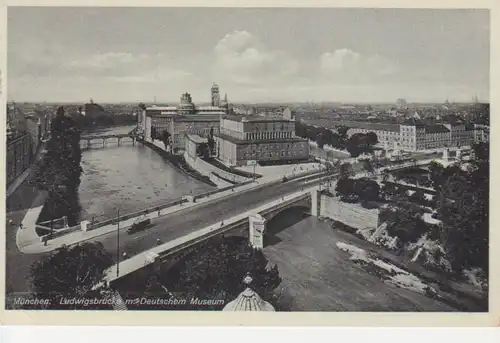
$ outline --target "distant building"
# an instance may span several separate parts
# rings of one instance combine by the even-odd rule
[[[192,158],[195,159],[197,156],[200,145],[209,143],[207,138],[192,134],[187,134],[185,140],[185,150],[188,155]]]
[[[466,126],[462,123],[447,123],[427,124],[415,118],[411,118],[399,124],[392,124],[348,121],[341,121],[335,124],[349,127],[347,132],[349,136],[358,133],[363,133],[374,132],[377,136],[379,142],[378,145],[387,149],[395,149],[409,151],[417,151],[448,147],[453,147],[470,146],[474,140],[474,130]]]
[[[283,117],[284,118],[288,120],[294,120],[294,115],[292,111],[289,107],[288,107],[284,109],[282,113]]]
[[[489,126],[485,125],[474,124],[474,141],[477,143],[484,142],[488,142],[489,140],[489,133],[490,129]]]
[[[144,107],[138,117],[138,129],[143,135],[145,139],[149,140],[153,139],[155,134],[159,135],[166,130],[170,135],[171,145],[174,150],[183,150],[185,147],[185,138],[186,134],[195,134],[205,138],[208,135],[211,129],[217,134],[220,124],[220,118],[228,112],[227,94],[221,104],[218,96],[219,88],[215,83],[211,88],[212,100],[212,104],[219,104],[219,106],[197,106],[193,103],[191,95],[188,92],[181,95],[179,106],[158,106]]]
[[[405,99],[399,98],[398,100],[397,98],[396,104],[397,108],[401,110],[407,109],[407,101]]]
[[[295,121],[286,119],[282,117],[268,117],[254,116],[250,117],[232,116],[226,116],[221,119],[219,132],[215,134],[217,157],[225,163],[234,166],[240,166],[245,165],[252,161],[268,163],[280,163],[288,161],[308,160],[309,155],[309,145],[307,140],[295,136]]]
[[[219,107],[220,105],[220,101],[219,86],[214,83],[211,89],[211,105],[215,107]]]

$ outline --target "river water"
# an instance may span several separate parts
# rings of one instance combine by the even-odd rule
[[[102,147],[102,141],[94,140],[91,149],[83,151],[82,161],[81,165],[83,169],[79,191],[79,198],[82,209],[80,220],[89,220],[94,216],[100,220],[116,216],[118,208],[121,214],[133,212],[179,199],[183,195],[192,195],[206,192],[214,188],[177,170],[153,150],[139,143],[134,146],[130,140],[126,139],[122,140],[119,147],[114,139],[106,142],[106,147]],[[126,126],[107,129],[92,133],[94,135],[124,134],[130,132],[134,126]],[[83,142],[82,147],[87,144]]]

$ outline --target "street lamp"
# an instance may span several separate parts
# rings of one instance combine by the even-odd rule
[[[117,253],[117,268],[116,273],[117,279],[119,276],[119,272],[120,254],[120,250],[119,246],[120,242],[119,238],[120,228],[120,209],[117,209]]]

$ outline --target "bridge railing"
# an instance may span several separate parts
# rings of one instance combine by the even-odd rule
[[[218,236],[224,233],[232,230],[236,227],[248,222],[248,218],[244,218],[235,221],[231,223],[215,229],[204,234],[196,237],[190,240],[180,244],[159,254],[160,261],[163,263],[168,256],[200,243],[210,239]]]
[[[212,238],[216,237],[226,232],[233,230],[234,228],[246,223],[250,220],[246,216],[245,218],[239,219],[225,225],[219,228],[216,228],[204,234],[198,236],[192,239],[178,245],[159,254],[160,261],[163,263],[167,257],[175,253]],[[271,211],[271,212],[282,207],[284,207],[308,197],[309,197],[309,194],[303,194],[299,196],[279,203],[265,210],[259,211],[259,213]]]
[[[216,223],[187,235],[185,236],[192,236],[192,238],[188,238],[183,242],[178,243],[182,238],[175,239],[158,248],[153,248],[154,252],[158,256],[154,261],[147,258],[142,262],[136,266],[134,270],[131,270],[127,273],[120,276],[121,277],[135,270],[150,266],[156,262],[165,263],[170,256],[185,249],[189,248],[215,237],[235,229],[244,224],[249,223],[249,217],[243,213],[240,214],[235,216],[236,218],[231,221],[231,218],[223,226],[219,226]],[[301,194],[286,201],[272,204],[268,210],[273,211],[280,207],[282,207],[301,200],[309,196],[309,194]],[[114,273],[110,273],[108,281],[113,282],[116,278]],[[267,209],[263,211],[260,207],[254,210],[259,213],[267,212]],[[280,200],[278,198],[272,201],[273,203]],[[158,251],[158,249],[163,249],[162,251]],[[242,216],[242,218],[237,218]]]
[[[161,210],[188,202],[188,200],[183,198],[183,199],[176,200],[168,203],[156,206],[149,207],[142,210],[118,216],[101,221],[94,220],[89,230],[95,229],[111,224],[117,224],[118,220],[122,221],[127,220],[131,218],[138,217],[146,213],[148,214],[156,211]]]
[[[147,213],[151,213],[188,202],[190,201],[186,198],[183,198],[164,204],[153,206],[134,212],[101,220],[97,219],[100,217],[92,217],[91,224],[88,229],[89,231],[97,229],[110,224],[115,225],[118,220],[123,221],[131,218],[138,217]],[[193,197],[193,201],[225,191],[246,185],[251,183],[254,181],[250,180],[249,181],[236,185],[218,189],[194,196]],[[55,238],[65,234],[79,230],[82,226],[78,225],[67,229],[63,229],[48,235],[42,236],[45,239]],[[327,172],[318,173],[314,171],[307,171],[307,172],[296,174],[294,178],[289,178],[289,180],[306,176],[306,180],[325,174]],[[278,180],[258,186],[259,187],[266,187],[270,185],[282,182],[282,180]],[[292,202],[297,200],[292,199]],[[312,175],[305,175],[310,174]]]

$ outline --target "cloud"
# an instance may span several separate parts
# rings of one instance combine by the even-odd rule
[[[152,55],[142,54],[133,54],[125,52],[106,52],[108,53],[96,54],[89,57],[80,58],[67,63],[64,68],[72,73],[81,75],[105,77],[120,82],[159,82],[174,78],[175,79],[188,77],[192,74],[182,69],[177,69],[169,63],[168,58],[161,54]]]
[[[219,41],[215,47],[215,68],[216,74],[220,77],[224,77],[238,84],[257,84],[263,82],[273,82],[296,74],[298,70],[298,64],[296,60],[282,51],[268,49],[257,38],[247,31],[235,31],[228,34]]]
[[[357,52],[345,48],[343,49],[338,49],[332,52],[325,52],[320,57],[320,65],[319,70],[325,77],[336,76],[342,79],[346,79],[357,80],[361,79],[365,80],[392,75],[397,71],[397,66],[388,59],[380,55],[364,56]]]

